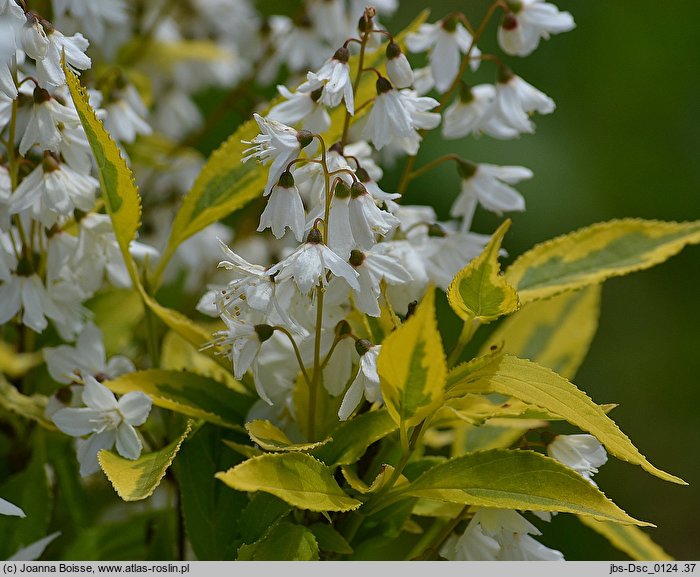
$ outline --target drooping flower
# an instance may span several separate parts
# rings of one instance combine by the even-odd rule
[[[356,342],[356,349],[360,357],[358,372],[356,376],[345,395],[338,413],[340,420],[346,420],[359,405],[363,397],[373,403],[381,399],[380,383],[377,371],[377,359],[381,350],[381,345],[373,345],[368,341],[363,339]]]
[[[462,54],[466,54],[472,45],[473,39],[471,35],[461,23],[454,17],[448,17],[440,22],[433,24],[422,24],[418,31],[407,36],[406,43],[411,52],[422,52],[429,51],[430,66],[436,89],[442,93],[446,92],[454,81],[459,71]],[[474,59],[474,63],[478,66],[479,49],[474,45],[470,55]]]
[[[106,29],[122,26],[128,22],[127,4],[125,0],[101,0],[97,2],[90,0],[52,0],[54,14],[58,17],[63,17],[68,14],[80,20],[86,33],[90,38],[99,43],[104,39]]]
[[[253,146],[244,151],[243,163],[252,158],[264,165],[270,160],[272,160],[265,189],[266,196],[270,192],[286,168],[287,164],[297,157],[301,149],[311,143],[312,137],[310,133],[297,131],[290,127],[274,120],[266,119],[255,113],[254,117],[261,132],[251,141],[242,141]]]
[[[72,36],[65,36],[48,23],[44,23],[49,43],[45,57],[36,60],[37,74],[39,82],[42,86],[52,86],[56,87],[65,84],[65,76],[61,64],[65,54],[65,62],[68,67],[77,73],[89,69],[91,65],[91,59],[85,54],[90,43],[82,34],[77,33]]]
[[[304,234],[305,216],[303,204],[291,172],[284,171],[277,184],[272,188],[268,202],[261,216],[258,232],[270,228],[274,236],[279,239],[283,237],[287,228],[291,230],[297,240],[301,242]]]
[[[462,160],[458,164],[458,170],[461,177],[461,190],[450,211],[451,216],[463,219],[463,230],[468,230],[478,201],[486,209],[499,214],[508,211],[523,211],[525,207],[525,202],[521,194],[510,185],[533,177],[532,171],[522,166],[499,166],[488,164],[475,164]]]
[[[607,454],[605,449],[602,445],[594,436],[587,434],[577,434],[573,435],[557,435],[553,441],[546,447],[548,455],[573,469],[593,484],[597,485],[592,479],[592,475],[598,472],[598,468],[607,462]]]
[[[455,139],[464,137],[471,133],[478,133],[482,126],[490,117],[492,113],[496,95],[496,91],[493,85],[487,84],[481,84],[470,88],[463,83],[459,97],[445,110],[442,128],[442,136],[447,139]]]
[[[24,12],[20,6],[13,0],[0,0],[0,91],[11,99],[17,98],[17,90],[12,73],[13,61],[16,56],[18,37],[26,20]]]
[[[19,146],[20,154],[24,156],[35,143],[43,150],[58,152],[61,139],[61,133],[58,128],[60,124],[79,125],[79,119],[75,110],[60,103],[55,99],[44,89],[38,86],[33,91],[33,105],[30,110],[28,123]]]
[[[121,88],[113,92],[110,101],[103,106],[106,113],[104,120],[105,127],[114,138],[120,142],[133,143],[138,135],[148,135],[152,134],[152,128],[145,119],[148,115],[148,111],[136,89],[131,85],[124,84]]]
[[[388,76],[393,85],[400,89],[407,88],[413,84],[414,80],[414,74],[409,62],[401,50],[399,45],[392,41],[388,43],[386,50],[386,58],[387,56],[386,67]]]
[[[320,103],[332,108],[338,106],[343,99],[348,112],[354,115],[354,95],[349,66],[349,50],[342,46],[323,65],[316,73],[311,72],[307,73],[307,81],[298,87],[299,92],[312,92],[321,88]]]
[[[110,449],[116,444],[117,452],[126,459],[135,460],[141,455],[142,443],[136,432],[135,427],[142,425],[148,417],[152,404],[151,398],[141,392],[133,391],[123,395],[118,401],[111,391],[90,375],[84,377],[84,387],[82,398],[85,407],[76,408],[70,407],[61,409],[52,415],[52,420],[61,431],[71,436],[78,437],[91,436],[78,448],[78,459],[80,463],[80,472],[83,477],[99,470],[97,455],[101,449]]]
[[[520,0],[509,2],[510,11],[505,14],[498,31],[498,42],[502,49],[509,55],[526,56],[532,53],[537,47],[541,39],[548,39],[550,34],[556,34],[572,30],[575,26],[572,15],[568,12],[562,12],[554,5],[542,0]]]
[[[326,284],[326,272],[330,271],[335,275],[346,280],[351,287],[359,290],[358,273],[345,261],[336,254],[321,241],[321,234],[316,228],[312,228],[308,235],[306,242],[302,245],[289,256],[268,270],[269,275],[278,274],[278,280],[293,278],[302,294],[307,294],[318,284]]]
[[[330,127],[331,119],[325,107],[319,100],[324,89],[320,88],[310,92],[304,92],[298,91],[293,93],[283,85],[278,85],[277,89],[279,93],[286,101],[273,106],[269,112],[267,118],[288,125],[294,125],[303,121],[302,128],[313,133],[323,133]]]

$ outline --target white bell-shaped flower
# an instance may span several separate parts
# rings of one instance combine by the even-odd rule
[[[79,119],[75,110],[58,102],[44,89],[38,86],[33,91],[33,104],[30,110],[28,123],[19,146],[20,155],[25,156],[27,152],[34,144],[38,144],[41,149],[58,153],[61,140],[60,124],[79,125]]]
[[[0,0],[0,92],[12,99],[17,98],[17,90],[14,80],[12,70],[17,51],[18,40],[26,21],[24,10],[13,0]]]
[[[46,22],[45,26],[49,43],[45,57],[36,60],[37,75],[39,82],[42,86],[52,86],[56,87],[65,84],[65,76],[61,64],[64,57],[67,66],[76,72],[86,70],[91,67],[91,59],[85,54],[90,43],[80,32],[72,36],[65,36]]]
[[[546,447],[548,455],[574,470],[593,484],[596,485],[591,476],[598,472],[598,468],[607,462],[607,454],[605,448],[594,436],[587,434],[576,434],[574,435],[557,435],[553,441]]]
[[[387,61],[386,66],[388,76],[393,85],[400,89],[407,88],[413,85],[414,79],[414,74],[409,62],[401,50],[399,45],[392,41],[387,45],[386,52]]]
[[[303,121],[302,128],[313,133],[323,133],[330,127],[331,119],[324,105],[319,101],[324,88],[319,88],[310,92],[304,92],[298,91],[293,93],[283,85],[278,85],[277,90],[286,101],[273,106],[269,112],[267,118],[288,125],[294,125]]]
[[[517,2],[508,2],[512,10],[505,14],[498,31],[498,42],[502,49],[509,55],[526,56],[532,53],[537,47],[541,39],[548,39],[550,34],[557,34],[572,30],[575,26],[574,20],[570,12],[562,12],[554,5],[543,0],[521,0]]]
[[[22,48],[27,55],[38,62],[46,57],[50,43],[45,31],[35,14],[29,13],[26,16],[26,22],[21,33],[21,42]]]
[[[496,94],[495,86],[488,84],[481,84],[471,88],[463,84],[459,95],[445,111],[443,120],[442,131],[443,137],[447,139],[458,139],[473,133],[478,133],[482,126],[490,117],[493,112]]]
[[[133,143],[138,135],[148,135],[152,134],[152,128],[145,119],[148,115],[148,111],[136,89],[131,85],[124,85],[111,95],[111,100],[103,106],[105,111],[104,125],[108,132],[119,142]]]
[[[283,237],[288,227],[300,243],[303,239],[305,224],[305,215],[303,203],[291,172],[285,171],[270,192],[268,202],[261,216],[259,225],[257,229],[259,232],[270,228],[274,236],[279,239]]]
[[[322,87],[322,92],[319,100],[323,104],[332,108],[338,106],[343,99],[348,112],[354,115],[354,92],[350,76],[349,59],[349,50],[342,46],[323,65],[316,73],[310,71],[307,75],[307,81],[298,87],[299,92],[312,92]]]
[[[347,391],[341,404],[338,414],[340,420],[347,420],[353,412],[359,405],[363,397],[372,403],[376,402],[381,400],[380,382],[377,370],[377,359],[381,350],[381,345],[373,345],[368,341],[363,339],[356,342],[355,348],[360,356],[360,361],[357,374]]]

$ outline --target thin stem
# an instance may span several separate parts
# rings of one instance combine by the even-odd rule
[[[273,329],[282,333],[286,335],[293,347],[298,363],[307,385],[311,385],[311,381],[309,377],[305,367],[297,344],[292,334],[285,328],[277,325],[272,327]]]
[[[396,314],[394,309],[389,300],[386,293],[387,289],[387,285],[385,281],[382,281],[380,286],[381,294],[387,309],[394,328],[397,329],[401,324],[400,320]]]
[[[336,336],[326,356],[321,364],[321,370],[325,369],[331,358],[337,346],[344,337],[340,337]]]
[[[296,164],[305,163],[309,163],[322,164],[321,160],[316,159],[302,158],[296,158],[287,164],[287,165],[284,171],[289,172],[292,166]]]
[[[446,525],[431,545],[424,551],[420,554],[412,558],[412,560],[427,560],[437,554],[444,543],[463,519],[469,510],[470,505],[465,505],[457,516]]]
[[[364,31],[361,36],[360,49],[357,72],[353,84],[353,93],[356,98],[363,70],[366,47],[369,36],[369,31]],[[341,140],[341,144],[344,145],[347,143],[351,114],[346,110],[344,124]]]
[[[358,180],[355,174],[351,169],[344,168],[340,168],[333,171],[329,172],[328,177],[329,175],[329,178],[338,174],[345,173],[350,175],[353,179],[353,181],[357,181]]]
[[[312,379],[309,388],[309,400],[308,429],[309,441],[315,440],[315,430],[316,408],[319,384],[321,373],[320,346],[321,348],[321,330],[323,318],[324,287],[321,281],[317,288],[317,304],[316,327],[314,343],[314,366]]]
[[[423,166],[415,170],[410,173],[410,179],[412,180],[419,177],[440,165],[446,162],[451,161],[459,161],[460,159],[459,155],[455,154],[448,154],[437,158]]]
[[[454,348],[451,352],[448,358],[448,367],[454,366],[460,358],[465,347],[470,341],[474,334],[481,324],[477,319],[473,319],[464,322],[462,329],[457,342]]]

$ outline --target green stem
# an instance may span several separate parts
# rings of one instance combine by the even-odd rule
[[[308,429],[309,441],[313,441],[315,437],[316,408],[319,384],[321,373],[321,361],[320,357],[321,339],[321,331],[323,316],[324,286],[320,281],[317,290],[317,306],[316,327],[314,343],[314,365],[313,374],[309,388],[309,400]]]
[[[292,334],[285,328],[281,326],[274,326],[273,329],[278,331],[286,335],[292,345],[301,371],[307,384],[307,385],[311,386],[311,381],[305,368],[298,346]]]
[[[369,36],[369,30],[361,34],[361,42],[357,73],[353,83],[353,96],[356,98],[363,70],[366,47]],[[346,145],[347,141],[350,124],[351,114],[346,110],[344,123],[341,141],[341,145]]]
[[[421,553],[411,558],[413,560],[428,560],[437,554],[444,543],[463,519],[469,510],[469,505],[465,505],[458,515],[445,526],[430,546]]]
[[[405,557],[405,560],[410,560],[417,557],[432,545],[441,529],[444,527],[447,522],[445,519],[439,518],[435,518],[431,525]]]
[[[460,159],[459,155],[455,154],[449,154],[442,156],[435,159],[423,166],[415,170],[410,173],[410,179],[412,180],[419,177],[440,165],[446,162],[451,161],[459,161]]]
[[[457,342],[454,348],[451,352],[448,358],[448,368],[454,366],[458,361],[465,347],[470,341],[473,336],[480,325],[480,323],[477,319],[473,319],[464,322],[462,329]]]

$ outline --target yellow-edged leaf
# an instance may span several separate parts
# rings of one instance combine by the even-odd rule
[[[267,420],[254,420],[245,424],[245,428],[250,436],[251,440],[267,451],[309,451],[324,445],[330,441],[330,438],[318,442],[304,443],[295,443],[290,440],[284,432]]]
[[[184,371],[149,369],[125,374],[104,383],[111,390],[118,394],[125,394],[132,391],[141,391],[148,395],[157,406],[180,413],[193,418],[202,419],[220,426],[239,429],[245,421],[247,414],[255,399],[232,389],[217,380]]]
[[[606,414],[602,407],[597,405],[584,393],[566,379],[547,368],[530,361],[508,355],[502,356],[497,355],[490,357],[493,361],[473,371],[465,371],[463,366],[455,367],[448,377],[448,395],[457,397],[466,393],[499,393],[517,398],[529,404],[535,405],[560,416],[572,424],[593,435],[605,446],[608,452],[622,460],[639,465],[648,472],[662,479],[680,484],[686,484],[682,479],[656,468],[640,453],[630,440]]]
[[[483,252],[456,275],[450,284],[447,291],[448,301],[455,313],[466,322],[476,320],[482,323],[487,323],[517,310],[519,306],[518,296],[515,290],[500,273],[500,266],[498,258],[504,236],[511,224],[511,220],[505,220],[493,235]]]
[[[41,352],[23,353],[18,352],[12,345],[0,340],[0,375],[4,373],[12,378],[21,377],[35,367],[39,365],[43,362],[43,357]]]
[[[309,455],[297,452],[267,454],[247,460],[225,472],[216,473],[216,477],[235,490],[251,492],[260,491],[274,495],[295,507],[318,512],[331,511],[349,511],[358,508],[362,503],[345,494],[335,481],[329,468]]]
[[[492,345],[502,345],[504,352],[523,358],[527,358],[552,369],[566,378],[572,379],[584,359],[597,328],[600,309],[601,285],[596,284],[574,292],[569,292],[544,300],[529,303],[503,322],[491,336],[482,349],[482,354],[487,353]]]
[[[344,464],[341,468],[343,476],[352,489],[362,494],[375,493],[385,487],[395,471],[394,467],[390,465],[382,465],[379,472],[370,485],[368,485],[360,478],[352,467]],[[393,486],[401,486],[406,485],[408,481],[405,476],[399,475]]]
[[[178,452],[182,443],[192,429],[192,421],[188,421],[185,431],[180,437],[159,451],[143,454],[136,460],[129,460],[109,451],[103,450],[99,451],[98,456],[99,463],[118,495],[125,501],[136,501],[150,497],[158,486]]]
[[[28,419],[35,421],[48,430],[57,430],[52,422],[44,416],[47,405],[49,399],[45,396],[40,394],[35,394],[28,396],[21,393],[13,386],[0,373],[0,406],[6,410]]]
[[[425,472],[407,487],[397,489],[393,494],[470,505],[509,509],[570,512],[603,520],[646,526],[650,524],[631,517],[611,501],[596,487],[580,475],[555,460],[532,451],[495,449],[462,456],[437,465]]]
[[[593,225],[537,245],[517,259],[506,271],[506,278],[517,290],[522,304],[601,282],[609,278],[649,268],[666,260],[680,251],[686,245],[700,243],[700,221],[679,223],[636,219],[622,219]]]
[[[140,224],[141,212],[140,197],[131,172],[119,150],[90,105],[86,90],[82,87],[76,75],[64,64],[63,68],[72,99],[96,161],[105,205],[112,221],[114,232],[127,268],[134,284],[138,283],[137,269],[129,251],[129,244],[135,237]]]
[[[404,323],[384,340],[377,362],[377,369],[380,379],[381,392],[388,412],[399,426],[411,427],[418,424],[440,406],[443,398],[443,390],[447,371],[445,357],[435,315],[434,290],[430,287],[425,296],[413,315]]]
[[[250,146],[240,141],[251,141],[259,132],[256,122],[251,119],[243,124],[212,154],[196,180],[192,189],[186,197],[174,221],[162,262],[167,262],[182,241],[214,222],[234,212],[261,195],[267,178],[267,169],[252,162],[242,163],[243,151]],[[332,130],[323,137],[329,145],[340,139],[343,124],[344,108],[338,106],[332,113]],[[361,103],[376,95],[375,88],[376,77],[372,74],[365,74],[359,87],[356,101]],[[426,19],[429,12],[423,11],[395,40],[402,43],[407,33],[416,30]],[[365,61],[365,67],[379,66],[384,59],[384,49],[368,52]],[[356,123],[368,110],[368,106],[356,111],[352,121]],[[351,67],[357,67],[357,57],[352,57]],[[271,105],[277,104],[282,99],[274,99]]]
[[[586,525],[606,538],[614,546],[628,555],[634,560],[641,561],[672,561],[675,560],[658,545],[642,530],[636,526],[624,525],[613,522],[600,521],[587,517],[580,516],[580,520]]]

